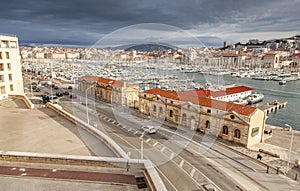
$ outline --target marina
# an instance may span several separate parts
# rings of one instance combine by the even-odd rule
[[[190,68],[194,67],[198,68],[196,72],[183,72],[177,63],[166,63],[158,60],[152,61],[148,61],[145,66],[138,63],[112,63],[103,61],[96,63],[92,61],[77,60],[69,61],[71,60],[57,61],[45,60],[41,63],[34,60],[26,60],[23,64],[25,70],[30,69],[34,71],[36,75],[41,77],[46,80],[51,80],[51,76],[67,83],[74,83],[79,76],[86,75],[95,75],[103,77],[125,81],[139,85],[142,91],[153,88],[158,88],[166,90],[183,91],[210,88],[217,84],[221,90],[223,86],[234,85],[242,85],[253,88],[255,92],[261,93],[255,97],[250,97],[251,100],[240,99],[236,98],[235,102],[241,104],[251,104],[256,107],[270,103],[276,100],[285,100],[290,104],[279,111],[271,112],[268,116],[267,123],[273,125],[282,127],[287,123],[292,125],[296,129],[300,130],[300,123],[297,116],[300,116],[299,108],[300,106],[300,81],[298,72],[278,70],[277,72],[271,71],[243,71],[245,72],[238,71],[234,74],[240,73],[240,77],[234,76],[225,69],[218,70],[214,68],[201,67],[198,65],[191,65]],[[255,80],[252,76],[255,75],[268,76],[268,80]],[[285,84],[280,86],[278,79],[284,78],[289,81]],[[219,71],[221,75],[214,75],[214,71]]]

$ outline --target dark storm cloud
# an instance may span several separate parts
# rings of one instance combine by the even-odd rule
[[[41,0],[2,0],[0,8],[0,21],[5,27],[1,27],[0,32],[11,33],[17,34],[21,40],[44,42],[49,42],[53,41],[63,43],[88,44],[92,43],[102,36],[119,28],[141,23],[162,23],[176,26],[186,30],[191,31],[197,36],[205,36],[212,35],[211,39],[215,42],[217,38],[237,38],[237,34],[242,33],[252,33],[257,35],[268,32],[290,32],[299,31],[299,24],[300,17],[298,13],[298,9],[300,4],[299,0],[282,1],[276,0],[271,1],[267,0],[252,1],[220,0],[191,0],[187,1],[171,0],[167,1],[159,0],[64,0],[53,0],[49,1]]]

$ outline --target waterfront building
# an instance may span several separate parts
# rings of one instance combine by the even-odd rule
[[[66,59],[66,57],[65,52],[61,51],[55,51],[53,52],[52,53],[52,59],[60,59],[61,60]]]
[[[45,53],[43,52],[36,52],[35,54],[35,58],[38,59],[45,59]]]
[[[241,99],[243,99],[251,95],[253,89],[245,86],[229,86],[231,87],[226,87],[223,89],[214,89],[216,88],[206,89],[192,90],[190,91],[182,92],[183,94],[192,95],[196,93],[198,97],[206,97],[211,99],[215,99],[220,101],[231,102]]]
[[[245,67],[246,63],[246,58],[250,57],[250,55],[248,54],[237,54],[225,53],[227,54],[222,54],[218,62],[220,63],[217,65],[221,66],[220,65],[225,68],[234,68],[238,69],[242,67]]]
[[[150,116],[163,120],[165,120],[176,125],[180,125],[206,133],[212,134],[226,140],[231,141],[248,147],[262,141],[263,132],[265,124],[266,116],[264,112],[254,107],[241,105],[212,99],[195,95],[190,95],[183,92],[177,92],[158,89],[159,88],[155,88],[139,93],[139,111],[144,114]]]
[[[297,68],[300,68],[300,53],[297,54],[293,54],[292,57],[292,62],[293,60],[291,67],[299,69]]]
[[[265,53],[263,59],[262,63],[264,67],[270,68],[274,68],[275,69],[279,67],[279,55],[276,53]]]
[[[88,95],[95,96],[95,98],[111,103],[113,103],[119,105],[126,106],[134,108],[138,108],[138,96],[139,88],[137,85],[128,83],[122,81],[105,78],[94,76],[83,76],[78,79],[78,90],[86,92]]]
[[[21,68],[19,47],[18,43],[18,39],[16,36],[12,35],[4,35],[0,34],[0,100],[6,98],[10,95],[23,95],[24,93],[22,75]]]

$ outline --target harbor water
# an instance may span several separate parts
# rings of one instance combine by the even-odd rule
[[[186,74],[190,79],[194,79],[195,81],[199,81],[203,84],[203,81],[213,81],[213,83],[217,83],[225,85],[229,85],[233,84],[238,85],[244,85],[252,88],[256,91],[264,94],[264,101],[254,106],[263,105],[272,102],[276,100],[282,100],[288,102],[287,106],[284,108],[269,114],[267,117],[267,124],[281,127],[285,127],[285,124],[288,124],[293,127],[294,130],[300,130],[300,80],[288,82],[286,85],[279,85],[278,81],[272,81],[254,80],[250,78],[236,78],[229,75],[219,76],[212,76],[204,75],[197,73],[189,73],[191,74]]]

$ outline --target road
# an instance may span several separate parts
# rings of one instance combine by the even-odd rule
[[[204,187],[212,187],[218,190],[282,190],[299,190],[299,186],[292,181],[282,176],[275,173],[266,174],[266,167],[257,162],[227,148],[216,142],[212,139],[199,133],[185,129],[174,129],[139,114],[130,110],[110,104],[94,100],[89,98],[88,103],[88,114],[86,113],[85,94],[80,96],[76,99],[72,100],[66,97],[60,98],[60,103],[64,109],[72,113],[83,120],[87,120],[88,115],[90,123],[106,133],[126,151],[131,153],[131,158],[140,158],[141,154],[140,150],[143,139],[144,153],[144,157],[152,161],[165,184],[168,190],[203,190]],[[151,125],[160,126],[156,134],[146,135],[141,139],[142,132],[140,127],[143,125]],[[187,138],[182,137],[187,136]]]

